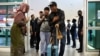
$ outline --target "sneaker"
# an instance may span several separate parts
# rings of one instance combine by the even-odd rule
[[[70,45],[70,43],[65,43],[68,45]]]
[[[41,56],[44,56],[44,54],[41,54]]]
[[[45,56],[47,56],[47,53],[45,51]]]
[[[76,46],[72,46],[72,48],[76,48]]]
[[[38,50],[35,51],[38,53]]]
[[[81,49],[76,49],[78,51]]]
[[[34,48],[34,46],[31,46],[31,48]]]
[[[82,50],[78,50],[78,53],[82,53],[83,51]]]

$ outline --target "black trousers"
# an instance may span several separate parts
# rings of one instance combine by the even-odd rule
[[[73,46],[76,46],[76,38],[74,32],[72,35]]]
[[[67,31],[67,44],[70,44],[70,33],[71,32]]]
[[[78,34],[80,44],[80,48],[79,48],[82,52],[83,50],[83,35],[81,35],[81,31],[79,29]]]
[[[31,34],[30,45],[32,47],[34,47],[34,44],[36,44],[36,37],[34,33],[32,36]]]
[[[39,49],[40,37],[40,32],[37,32],[36,35],[36,41],[37,39],[36,47],[37,52]]]

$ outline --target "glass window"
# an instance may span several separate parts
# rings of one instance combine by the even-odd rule
[[[100,3],[98,2],[91,2],[89,3],[88,4],[88,25],[89,27],[98,26],[96,27],[100,26]]]
[[[8,0],[8,2],[22,2],[24,0]]]
[[[22,2],[24,0],[0,0],[0,2]]]
[[[8,29],[0,28],[0,46],[10,46],[10,35],[9,34],[10,30]]]
[[[89,2],[88,5],[88,49],[91,50],[95,50],[100,49],[100,2]],[[99,29],[96,28],[99,27]],[[94,28],[91,28],[92,27]],[[90,29],[89,30],[89,28],[90,28]]]
[[[12,24],[11,23],[13,22],[13,18],[12,17],[15,11],[14,10],[18,9],[14,7],[18,7],[19,5],[14,6],[16,5],[8,5],[2,6],[4,5],[0,6],[0,26],[2,27],[11,26]]]
[[[8,8],[8,14],[13,14],[13,7],[15,6],[11,5],[9,6],[8,6],[7,10]]]
[[[88,49],[92,50],[95,49],[100,49],[100,30],[88,30]]]
[[[1,12],[0,15],[0,46],[10,46],[10,29],[5,28],[9,26],[10,27],[11,27],[13,23],[14,18],[13,20],[12,16],[14,12],[15,9],[16,11],[17,7],[18,6],[13,5],[9,5],[3,6],[4,5],[0,6],[0,10],[4,10],[4,12]]]
[[[91,49],[89,50],[94,49],[95,49],[94,46],[94,41],[96,40],[94,40],[96,37],[96,30],[88,30],[88,49]]]
[[[7,12],[6,8],[8,7],[3,5],[2,7],[0,4],[0,14],[6,14]]]
[[[7,0],[0,0],[0,2],[7,2]]]

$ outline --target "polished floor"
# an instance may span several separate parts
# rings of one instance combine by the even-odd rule
[[[65,50],[64,56],[84,56],[84,54],[82,53],[78,53],[76,50],[76,48],[71,48],[72,43],[71,45],[66,45]],[[0,48],[0,56],[10,56],[10,49],[8,48]],[[29,52],[25,53],[25,56],[40,56],[40,50],[39,53],[36,53],[36,51],[33,47]],[[77,49],[79,47],[79,43],[77,39],[76,43],[77,41]]]
[[[79,42],[80,41],[76,40],[77,44],[77,47],[75,48],[70,47],[72,46],[72,42],[71,40],[71,45],[66,45],[65,50],[64,56],[98,56],[98,54],[94,54],[90,53],[92,54],[87,54],[79,53],[75,50],[78,48],[79,48]],[[0,56],[10,56],[10,48],[5,48],[7,47],[1,48],[0,46]],[[25,53],[25,56],[40,56],[40,50],[39,53],[36,53],[36,51],[33,47],[29,52]]]

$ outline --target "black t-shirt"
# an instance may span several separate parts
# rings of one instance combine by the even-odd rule
[[[36,30],[36,24],[35,20],[31,20],[30,23],[30,24],[32,27],[32,31],[35,32]]]
[[[49,16],[49,23],[51,28],[52,29],[50,30],[55,29],[55,24],[59,23],[58,24],[60,25],[59,29],[61,30],[59,31],[65,31],[65,23],[64,19],[65,21],[65,16],[64,11],[63,11],[59,9],[58,9],[56,13],[55,12],[51,12]],[[59,20],[55,21],[57,22],[52,22],[52,21],[55,16],[59,16]]]
[[[83,27],[83,16],[80,16],[78,22],[78,29],[81,31]]]

